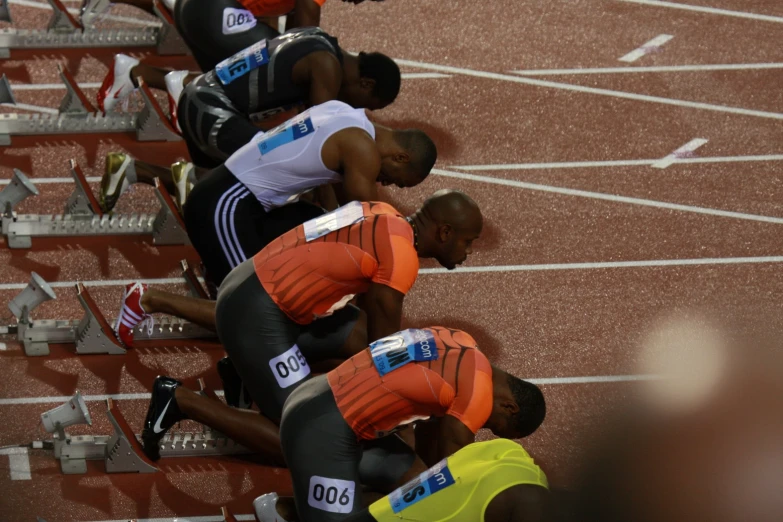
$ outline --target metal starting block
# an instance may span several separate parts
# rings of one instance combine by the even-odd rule
[[[17,324],[2,328],[8,334],[15,334],[28,356],[44,356],[50,353],[49,344],[76,344],[76,354],[125,354],[126,350],[116,335],[113,329],[90,295],[86,287],[81,283],[76,284],[77,297],[84,311],[82,320],[34,320],[30,313],[43,302],[56,299],[56,295],[50,285],[34,271],[27,287],[9,303],[9,309],[17,319]],[[134,332],[134,341],[165,341],[183,339],[215,339],[218,334],[179,318],[165,317],[156,320],[152,332],[145,327],[137,326]],[[184,275],[190,285],[201,285],[192,272]]]
[[[67,10],[60,0],[47,0],[54,10],[46,30],[26,30],[8,29],[0,30],[0,58],[9,58],[11,50],[18,49],[102,48],[109,47],[129,48],[154,47],[159,55],[189,54],[188,49],[176,30],[171,13],[156,0],[154,9],[161,22],[161,26],[152,26],[130,29],[104,29],[84,28]],[[10,21],[6,0],[0,0],[0,20]]]
[[[45,114],[41,113],[27,114],[18,113],[0,114],[0,145],[10,145],[12,136],[104,133],[118,133],[135,132],[138,141],[180,141],[181,137],[144,82],[142,78],[139,79],[139,88],[143,101],[143,108],[139,113],[116,114],[102,114],[90,102],[68,70],[58,64],[60,77],[66,88],[66,93],[60,105],[58,114]],[[16,104],[16,101],[7,78],[4,74],[0,79],[0,103]]]
[[[99,435],[70,436],[60,427],[55,434],[53,443],[55,457],[60,461],[61,469],[64,474],[83,474],[87,472],[86,460],[104,460],[106,473],[153,473],[159,470],[143,452],[139,436],[135,435],[112,399],[107,399],[107,415],[113,427],[113,434],[109,436]],[[166,434],[161,441],[160,452],[161,458],[251,454],[249,450],[230,439],[206,427],[203,432],[195,432]]]
[[[156,195],[161,206],[157,214],[108,215],[104,214],[83,173],[75,161],[71,160],[70,167],[75,183],[74,191],[67,200],[63,215],[16,214],[13,207],[28,197],[40,194],[31,180],[15,168],[11,182],[0,192],[1,229],[9,248],[31,248],[33,237],[101,236],[134,235],[152,235],[154,245],[186,245],[190,242],[180,213],[164,186],[156,179]]]

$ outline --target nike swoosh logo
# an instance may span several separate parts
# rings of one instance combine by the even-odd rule
[[[171,402],[172,399],[169,399],[169,400],[165,407],[163,411],[159,416],[153,428],[154,433],[159,433],[163,431],[164,431],[161,427],[161,423]]]

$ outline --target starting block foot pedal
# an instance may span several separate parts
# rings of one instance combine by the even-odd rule
[[[73,160],[69,160],[70,170],[75,182],[75,188],[66,203],[64,213],[67,215],[104,216],[98,201],[91,189],[79,165]]]
[[[80,23],[70,14],[60,0],[48,0],[53,10],[52,16],[48,25],[48,30],[59,32],[68,32],[81,31],[82,27]]]
[[[77,327],[76,336],[76,353],[81,354],[125,354],[126,350],[117,338],[115,333],[82,283],[76,283],[77,296],[85,311],[85,315]]]
[[[31,182],[29,178],[18,169],[14,169],[12,178],[9,184],[0,191],[0,212],[6,217],[12,217],[14,207],[23,200],[31,196],[38,196],[39,192],[36,186]]]
[[[155,13],[161,21],[162,25],[159,31],[157,41],[157,53],[160,55],[185,55],[190,54],[190,50],[179,34],[176,28],[172,13],[168,9],[160,0],[154,0],[153,5],[153,9]]]
[[[11,23],[13,23],[11,18],[10,13],[8,6],[8,0],[0,0],[0,21]]]
[[[183,219],[170,195],[162,183],[159,178],[155,178],[155,185],[156,195],[161,205],[161,209],[156,216],[153,225],[153,243],[157,245],[186,245],[190,244]]]
[[[4,103],[17,104],[14,96],[9,82],[7,77],[4,73],[0,78],[0,103]],[[5,0],[0,0],[1,2]]]
[[[181,260],[181,265],[183,273],[183,276],[193,296],[202,299],[209,299],[207,292],[201,284],[196,275],[193,269],[186,260]]]
[[[136,133],[138,141],[178,141],[182,139],[157,102],[143,79],[139,77],[138,81],[139,89],[144,102],[144,106],[138,115],[137,122]]]
[[[66,88],[66,93],[60,104],[59,108],[60,114],[77,114],[81,115],[88,114],[94,114],[98,112],[86,96],[68,69],[58,63],[58,69],[60,77]]]
[[[107,473],[154,473],[158,470],[153,463],[144,453],[141,445],[112,399],[107,399],[107,415],[114,429],[114,433],[107,443],[105,464]]]

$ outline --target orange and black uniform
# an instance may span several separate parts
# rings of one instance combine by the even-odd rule
[[[301,518],[312,522],[343,521],[351,513],[361,510],[358,465],[363,444],[374,439],[394,437],[393,432],[411,423],[446,416],[453,416],[475,433],[485,424],[493,409],[492,367],[486,357],[479,351],[473,338],[465,332],[441,327],[434,327],[418,330],[406,330],[372,343],[369,348],[353,357],[326,375],[317,377],[299,387],[286,402],[281,424],[281,439],[287,463],[292,475],[297,508]]]
[[[413,243],[413,231],[408,221],[387,203],[353,203],[305,223],[275,239],[251,259],[241,264],[227,276],[219,292],[216,313],[218,335],[253,398],[269,418],[279,418],[285,401],[294,389],[311,376],[307,361],[337,357],[358,316],[358,308],[346,305],[354,295],[366,292],[372,283],[389,286],[405,294],[415,282],[418,272],[418,258]],[[349,225],[338,227],[335,222],[342,223],[350,217]]]

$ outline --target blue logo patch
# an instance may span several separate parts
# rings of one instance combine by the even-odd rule
[[[395,514],[400,512],[414,504],[454,484],[455,481],[446,463],[446,460],[444,460],[412,481],[389,495],[389,499],[392,509]]]
[[[262,135],[260,141],[256,143],[262,156],[269,153],[275,149],[299,139],[315,131],[312,121],[309,116],[305,113]]]
[[[371,356],[378,372],[382,376],[413,361],[424,362],[438,359],[438,352],[434,337],[430,332],[416,329],[408,329],[370,344]]]
[[[232,82],[248,73],[252,70],[268,63],[269,59],[268,51],[266,47],[267,41],[263,40],[250,47],[217,64],[215,68],[216,75],[223,85],[227,85]]]

